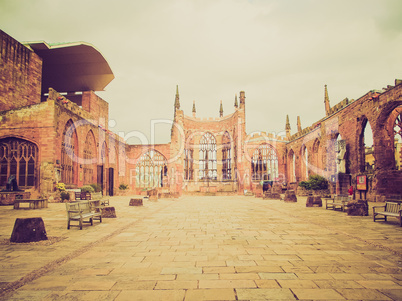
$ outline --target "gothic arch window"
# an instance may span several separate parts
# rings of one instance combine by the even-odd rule
[[[185,180],[193,180],[194,178],[194,150],[191,141],[192,141],[190,136],[187,140],[187,141],[184,152],[185,152],[184,165],[185,176]]]
[[[359,143],[360,155],[362,164],[360,166],[361,171],[373,172],[375,164],[374,150],[373,139],[373,134],[372,129],[368,120],[365,116],[362,121],[362,129],[361,133],[359,137]]]
[[[288,163],[289,165],[288,170],[289,178],[289,182],[296,182],[296,160],[294,151],[291,149],[289,152],[288,159]]]
[[[63,132],[63,136],[61,144],[61,182],[67,184],[77,184],[77,163],[78,143],[76,130],[73,123],[70,119],[66,125]]]
[[[308,180],[308,150],[306,146],[304,145],[303,144],[301,151],[301,177],[303,181]]]
[[[9,137],[11,138],[0,139],[0,186],[6,186],[9,176],[15,176],[18,186],[23,187],[31,187],[36,185],[38,156],[38,149],[36,145],[28,141],[22,139]]]
[[[313,153],[313,160],[314,170],[315,174],[322,174],[323,172],[323,160],[322,147],[319,139],[318,138],[314,141],[312,153]]]
[[[275,149],[271,145],[267,144],[261,144],[258,148],[254,150],[252,157],[251,163],[252,177],[252,181],[258,182],[265,180],[276,180],[278,176],[278,160],[277,155]]]
[[[395,162],[395,166],[397,170],[402,170],[402,141],[402,107],[398,107],[397,109],[399,114],[396,118],[394,124],[393,130],[394,134],[394,146]]]
[[[167,161],[165,157],[159,152],[155,150],[149,150],[141,156],[136,166],[136,186],[142,188],[149,188],[162,187],[166,186],[167,176]]]
[[[96,160],[97,158],[96,153],[96,148],[94,135],[91,129],[87,134],[84,146],[84,162],[83,166],[84,184],[90,184],[95,182],[94,178],[96,165]]]
[[[223,180],[231,180],[232,178],[232,172],[231,151],[231,140],[230,136],[228,132],[225,132],[222,139],[222,170]]]
[[[205,133],[200,141],[199,152],[199,176],[200,180],[217,180],[217,151],[216,140],[214,136],[210,133]]]

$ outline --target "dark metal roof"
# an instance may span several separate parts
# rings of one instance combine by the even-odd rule
[[[103,91],[106,86],[114,79],[114,75],[108,63],[104,57],[93,45],[83,42],[52,44],[48,44],[42,40],[38,42],[28,42],[23,44],[31,49],[43,59],[42,84],[42,93],[47,93],[50,87],[59,92],[94,91]]]

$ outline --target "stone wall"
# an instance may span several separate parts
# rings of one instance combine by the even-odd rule
[[[0,29],[0,67],[1,71],[0,76],[0,111],[13,109],[34,104],[40,103],[42,70],[42,61],[40,57],[23,45],[2,31]]]
[[[396,118],[401,111],[397,108],[402,105],[402,81],[396,79],[395,86],[389,86],[381,91],[372,90],[356,100],[345,100],[329,110],[330,114],[316,123],[292,136],[287,146],[287,152],[293,151],[296,156],[296,181],[301,182],[306,177],[302,172],[303,167],[302,148],[307,146],[308,154],[308,174],[318,174],[324,176],[329,180],[337,180],[336,164],[337,156],[335,149],[336,140],[339,134],[346,142],[346,174],[351,175],[352,183],[356,190],[356,176],[367,174],[368,182],[368,190],[365,196],[371,200],[375,200],[378,195],[402,194],[402,172],[395,169],[394,138],[393,126]],[[373,130],[375,169],[370,171],[365,171],[365,159],[363,134],[368,122]],[[290,177],[291,165],[289,156],[287,162],[288,179]],[[331,193],[336,193],[333,188]]]

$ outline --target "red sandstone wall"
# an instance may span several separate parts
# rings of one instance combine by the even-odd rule
[[[38,162],[39,174],[40,180],[35,181],[41,186],[41,190],[53,189],[52,183],[54,175],[53,168],[55,152],[54,141],[55,137],[54,126],[54,108],[52,103],[46,102],[14,110],[7,111],[0,113],[0,138],[12,137],[16,137],[24,139],[34,143],[38,146],[39,151]]]
[[[0,29],[0,111],[9,110],[29,105],[40,103],[41,90],[42,60],[36,54],[2,31]]]
[[[93,118],[97,119],[102,128],[107,129],[108,129],[108,119],[109,107],[108,103],[98,96],[92,91],[84,91],[82,97],[82,108],[90,113],[93,117]]]
[[[298,183],[302,179],[301,172],[301,151],[303,144],[308,148],[309,174],[321,174],[330,179],[331,175],[335,175],[335,166],[336,162],[335,143],[338,133],[347,142],[346,173],[351,175],[352,183],[355,187],[357,175],[367,175],[368,181],[368,189],[366,197],[374,201],[388,195],[402,195],[402,171],[395,170],[393,126],[397,114],[392,114],[393,110],[402,104],[402,83],[398,80],[396,87],[389,87],[383,92],[371,91],[354,101],[349,102],[343,101],[330,109],[331,115],[322,119],[309,128],[292,136],[291,140],[287,146],[287,153],[293,150],[296,155],[296,178]],[[375,170],[371,172],[364,171],[364,149],[361,138],[367,121],[373,130],[374,146]],[[314,150],[314,143],[319,140],[323,157],[316,163],[317,154]],[[288,178],[291,164],[288,156],[287,163]]]

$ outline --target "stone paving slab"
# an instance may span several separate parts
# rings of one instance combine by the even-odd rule
[[[10,206],[0,207],[0,297],[3,300],[48,300],[63,299],[70,300],[296,300],[402,300],[402,229],[396,221],[374,223],[371,217],[351,217],[343,213],[316,207],[305,208],[305,198],[299,197],[299,203],[285,203],[278,200],[264,200],[252,197],[238,196],[195,197],[183,196],[177,200],[163,199],[156,202],[144,201],[144,207],[128,207],[130,197],[111,197],[110,202],[116,209],[117,218],[84,226],[83,231],[76,228],[66,229],[65,204],[49,204],[49,208],[37,210],[15,210]],[[49,237],[56,238],[47,242],[28,244],[12,244],[5,242],[9,238],[16,218],[42,216]]]

